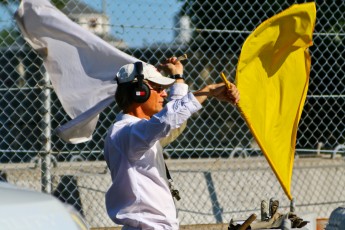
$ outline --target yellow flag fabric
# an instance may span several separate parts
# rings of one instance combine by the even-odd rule
[[[315,3],[306,3],[302,4],[296,4],[267,20],[252,32],[243,45],[238,63],[236,75],[236,84],[241,94],[241,98],[238,106],[252,133],[289,199],[292,199],[290,188],[294,158],[297,131],[307,92],[310,69],[310,56],[307,48],[312,45],[312,38],[316,17],[316,10]]]

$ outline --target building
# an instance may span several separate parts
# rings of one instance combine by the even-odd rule
[[[61,10],[65,14],[72,20],[84,28],[88,30],[97,35],[110,44],[114,46],[119,49],[124,49],[128,48],[127,44],[122,40],[120,40],[110,35],[110,22],[108,17],[103,10],[103,12],[100,12],[92,8],[86,4],[78,0],[69,0]]]

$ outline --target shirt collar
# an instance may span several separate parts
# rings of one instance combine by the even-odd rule
[[[119,113],[116,117],[116,121],[126,120],[133,121],[140,121],[141,119],[137,117],[127,114],[121,113]]]

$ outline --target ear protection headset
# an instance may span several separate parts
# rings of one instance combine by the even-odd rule
[[[137,78],[137,82],[134,82],[134,89],[132,92],[132,97],[133,101],[139,103],[143,103],[147,101],[150,96],[151,91],[150,90],[149,86],[145,83],[143,82],[144,78],[143,71],[143,63],[141,62],[137,62],[133,64],[137,75],[134,77]]]

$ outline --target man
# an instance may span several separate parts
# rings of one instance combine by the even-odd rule
[[[213,97],[219,100],[226,101],[236,104],[239,100],[239,92],[234,84],[228,91],[224,83],[209,85],[193,93],[188,93],[188,87],[184,82],[183,75],[183,65],[174,57],[168,59],[165,63],[160,65],[160,69],[176,79],[162,76],[152,65],[145,64],[140,62],[123,66],[117,74],[116,79],[118,83],[118,87],[115,97],[117,103],[123,112],[118,115],[115,122],[110,129],[105,141],[105,159],[110,170],[112,179],[112,184],[106,194],[106,206],[109,217],[117,224],[124,225],[123,229],[178,229],[179,225],[174,202],[170,189],[160,141],[172,134],[173,131],[179,130],[191,115],[202,108],[201,104],[209,97]],[[164,106],[164,99],[168,96],[166,90],[170,85],[170,101]]]

